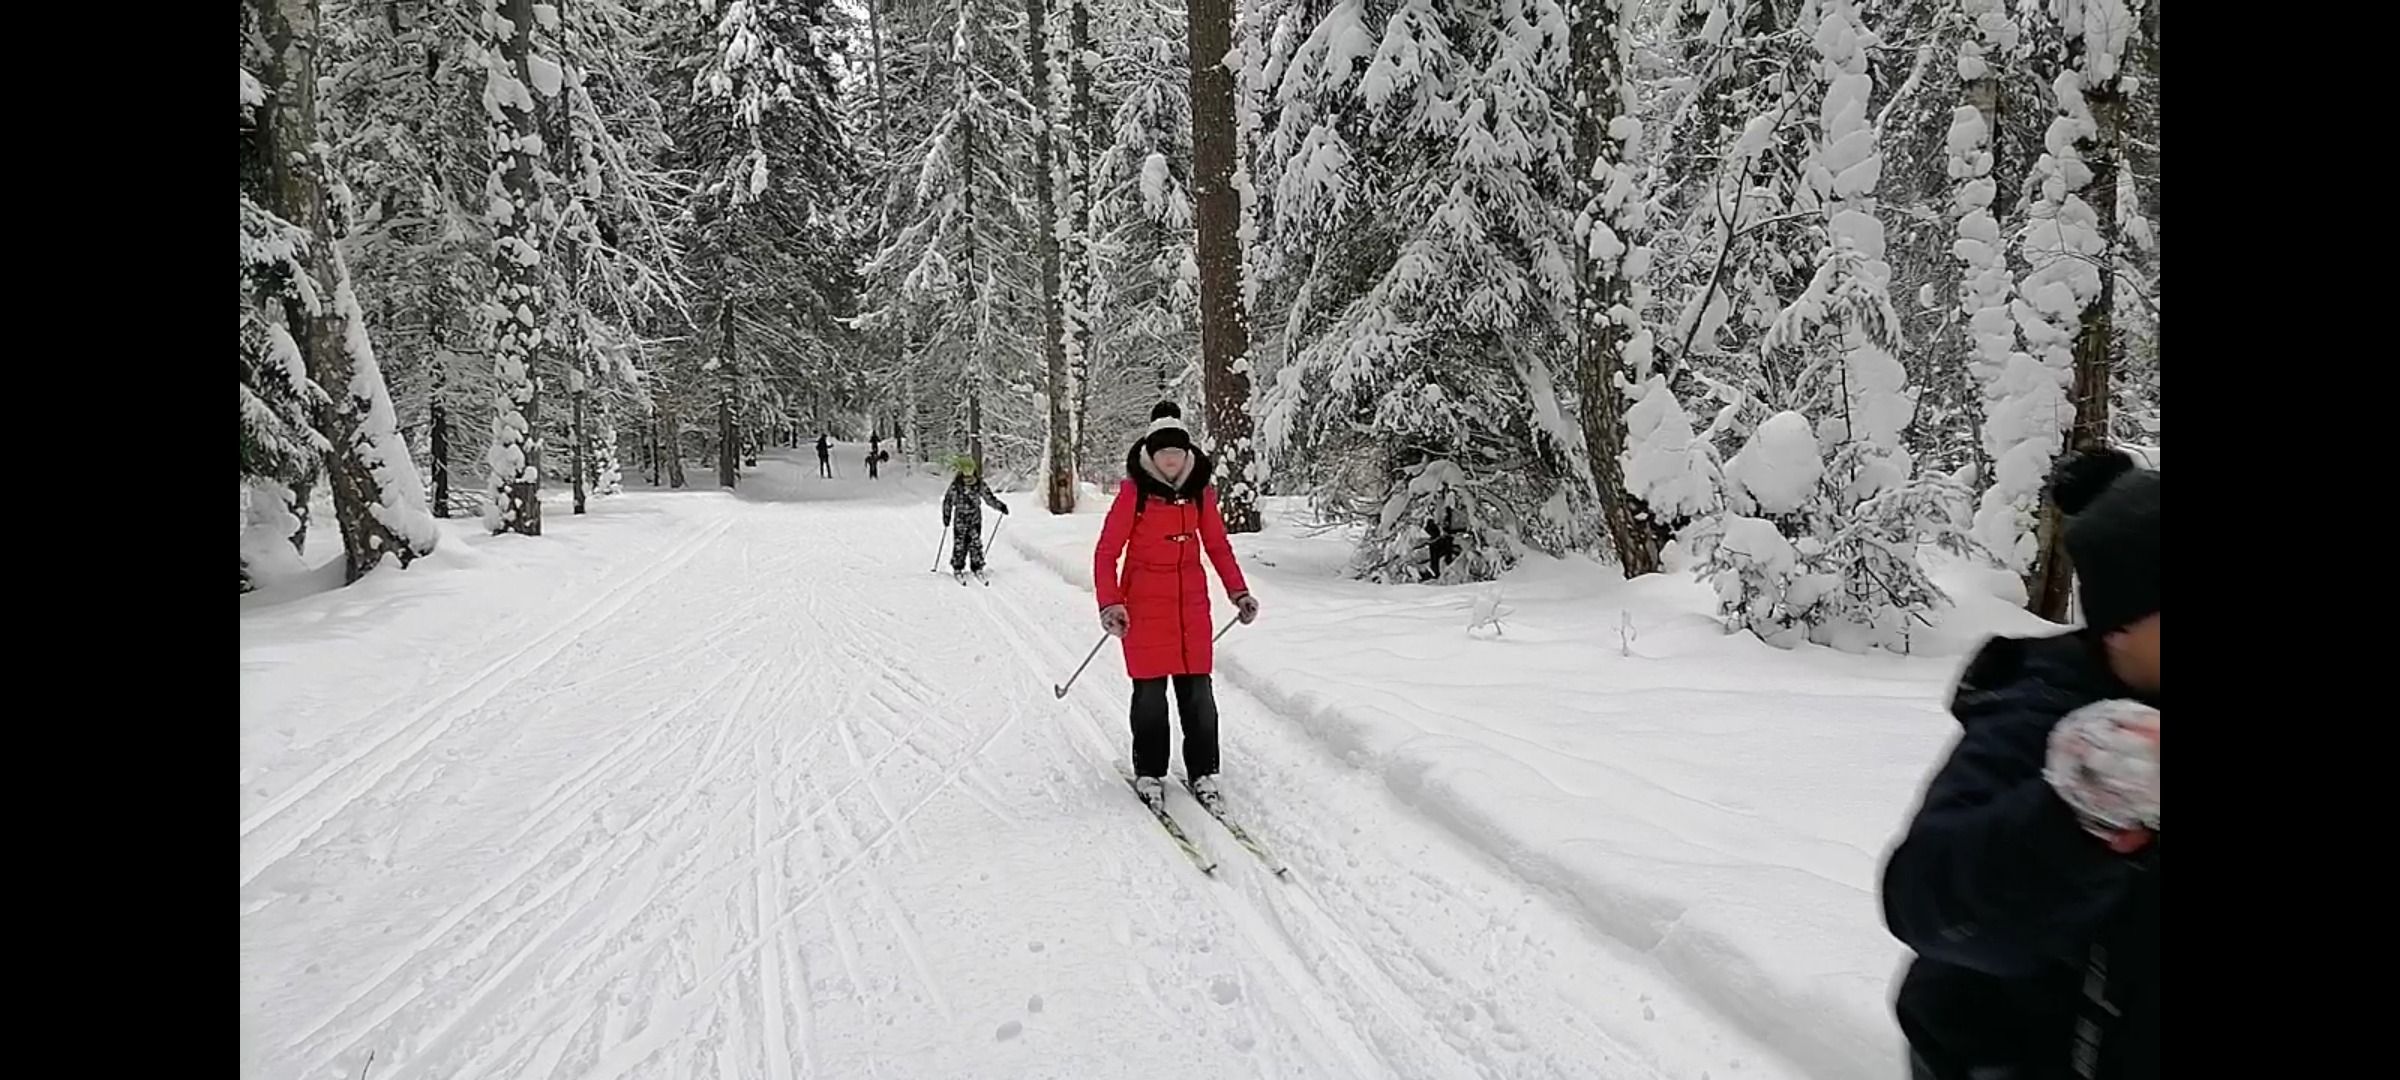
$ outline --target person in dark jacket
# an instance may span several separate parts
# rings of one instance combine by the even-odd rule
[[[1884,869],[1882,899],[1887,927],[1918,954],[1901,982],[1895,1007],[1917,1080],[2151,1080],[2159,1075],[2159,477],[2120,453],[2106,452],[2070,459],[2052,480],[2052,497],[2066,516],[2065,542],[2077,576],[2087,625],[2066,635],[1992,639],[1968,662],[1949,705],[1964,730]]]
[[[822,478],[832,478],[834,474],[830,461],[830,454],[831,444],[829,434],[822,433],[816,443],[816,451],[820,466],[820,474]]]
[[[982,506],[989,505],[1005,516],[1010,511],[982,480],[979,467],[974,458],[961,456],[954,462],[956,473],[943,498],[942,509],[944,524],[952,528],[952,559],[954,576],[963,584],[970,568],[979,579],[985,576],[984,538],[981,526]]]

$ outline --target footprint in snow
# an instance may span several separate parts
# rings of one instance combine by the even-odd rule
[[[1213,1000],[1222,1005],[1230,1005],[1241,998],[1241,989],[1238,983],[1230,977],[1218,976],[1211,981],[1210,994]]]
[[[1014,1040],[1021,1035],[1023,1028],[1021,1022],[1013,1020],[1000,1025],[996,1033],[996,1041],[1004,1042]]]
[[[1039,994],[1030,996],[1027,1006],[1028,1014],[1041,1014],[1044,1009],[1044,1000]]]

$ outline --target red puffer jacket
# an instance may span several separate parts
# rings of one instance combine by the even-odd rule
[[[1214,488],[1209,486],[1211,460],[1196,452],[1181,484],[1171,486],[1152,471],[1139,443],[1128,456],[1128,473],[1107,516],[1094,554],[1094,578],[1099,608],[1124,604],[1130,628],[1122,643],[1128,677],[1146,679],[1181,674],[1211,674],[1213,666],[1212,618],[1207,576],[1200,553],[1203,547],[1230,599],[1248,591],[1230,544]]]

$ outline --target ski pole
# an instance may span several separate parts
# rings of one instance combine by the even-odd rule
[[[1054,685],[1054,696],[1062,700],[1072,685],[1080,676],[1092,660],[1109,639],[1110,635],[1104,632],[1084,660],[1065,684]]]
[[[1054,696],[1062,700],[1071,686],[1080,676],[1110,636],[1104,633],[1065,684],[1054,685]],[[1238,621],[1238,616],[1226,623],[1212,638],[1212,644],[1223,637]]]
[[[994,528],[984,544],[987,553],[991,550],[992,544],[996,539],[997,535],[1007,519],[1008,514],[1004,512],[996,523]]]
[[[950,530],[946,526],[937,545],[936,557],[929,571],[938,573],[942,554],[946,549],[950,539]]]

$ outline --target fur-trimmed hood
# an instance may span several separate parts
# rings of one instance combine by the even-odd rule
[[[1170,484],[1159,472],[1151,456],[1148,439],[1134,441],[1127,454],[1126,471],[1128,478],[1141,490],[1155,498],[1169,499],[1194,497],[1209,484],[1213,473],[1213,459],[1195,447],[1188,451],[1192,460],[1180,484]]]

